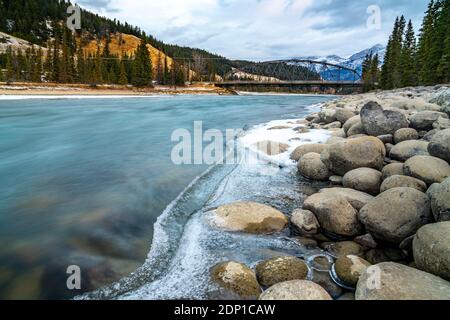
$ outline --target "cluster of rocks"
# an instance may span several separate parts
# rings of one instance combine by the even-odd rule
[[[422,94],[419,99],[417,93],[389,93],[385,100],[379,95],[371,102],[365,95],[343,99],[325,105],[321,112],[308,116],[304,122],[305,128],[330,130],[331,136],[327,143],[302,145],[292,153],[291,158],[298,162],[298,172],[310,180],[329,181],[329,186],[306,198],[302,207],[294,211],[289,218],[275,209],[256,203],[235,203],[215,209],[213,222],[216,226],[227,230],[263,234],[280,232],[289,226],[293,241],[305,246],[318,246],[332,259],[332,263],[325,261],[326,274],[317,276],[312,264],[290,256],[284,256],[260,262],[254,270],[237,262],[226,262],[212,269],[212,276],[216,282],[244,298],[309,300],[326,299],[450,299],[450,211],[450,126],[448,101],[435,96]],[[448,96],[448,88],[437,88],[440,93]],[[337,287],[325,281],[324,277],[333,279]],[[393,95],[402,95],[400,100],[393,99]]]

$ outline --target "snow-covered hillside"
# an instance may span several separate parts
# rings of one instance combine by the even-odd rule
[[[357,70],[357,71],[361,76],[362,70],[362,65],[366,55],[370,53],[379,55],[380,63],[381,65],[383,63],[386,49],[383,45],[377,44],[371,48],[364,50],[353,55],[347,58],[343,58],[336,55],[322,56],[312,56],[294,57],[294,59],[310,60],[315,61],[325,62]],[[336,80],[338,76],[338,73],[336,68],[321,66],[323,65],[314,65],[314,70],[320,74],[324,80]],[[354,77],[353,73],[349,71],[341,70],[341,80],[347,80],[352,81]],[[306,66],[305,64],[302,65]]]

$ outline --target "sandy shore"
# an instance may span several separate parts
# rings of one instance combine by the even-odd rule
[[[139,89],[127,86],[103,85],[94,86],[84,85],[62,84],[45,84],[15,83],[12,84],[0,83],[0,96],[143,96],[164,95],[187,94],[199,94],[228,95],[230,92],[208,84],[201,84],[182,87],[164,86],[156,86],[153,88],[145,88]]]

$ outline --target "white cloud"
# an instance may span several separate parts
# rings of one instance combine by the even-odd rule
[[[348,55],[378,43],[385,43],[390,32],[395,15],[399,13],[397,8],[382,0],[384,12],[382,31],[367,30],[365,20],[367,15],[366,11],[367,5],[378,1],[370,0],[361,0],[357,5],[349,0],[184,0],[98,0],[97,6],[94,1],[89,1],[92,9],[105,15],[119,19],[140,27],[147,32],[166,42],[198,47],[235,59],[267,60],[302,55],[331,54]],[[403,13],[407,15],[409,11],[413,11],[417,21],[423,10],[416,2],[424,2],[423,6],[425,10],[427,0],[412,0],[410,5],[402,5]]]

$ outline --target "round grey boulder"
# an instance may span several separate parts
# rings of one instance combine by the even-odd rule
[[[319,154],[323,152],[323,151],[326,147],[326,145],[322,144],[306,144],[300,146],[296,148],[290,156],[291,160],[298,161],[300,160],[300,158],[309,153],[317,153]]]
[[[367,268],[362,274],[358,282],[356,293],[356,300],[450,300],[450,283],[436,276],[401,264],[390,262],[385,262]]]
[[[396,175],[402,175],[404,174],[403,169],[403,163],[392,163],[385,166],[382,171],[382,179],[385,180],[390,177]]]
[[[405,174],[423,181],[429,185],[435,183],[439,183],[443,182],[446,178],[450,176],[450,165],[445,161],[439,158],[434,157],[430,156],[415,156],[405,162],[403,169]]]
[[[355,124],[347,131],[347,136],[350,137],[359,135],[364,134],[365,134],[365,131],[361,122],[359,122]]]
[[[441,117],[448,119],[448,115],[444,113],[435,111],[423,111],[414,115],[410,118],[411,126],[415,129],[419,131],[428,131],[433,130],[433,124]]]
[[[370,201],[367,205],[363,207],[359,213],[359,219],[365,226],[367,231],[373,235],[376,239],[396,244],[400,244],[404,239],[414,234],[420,227],[432,221],[430,201],[425,194],[415,189],[409,188],[395,188],[386,191]]]
[[[362,226],[358,220],[358,212],[343,196],[332,196],[322,193],[318,193],[307,198],[304,203],[303,208],[314,213],[323,229],[329,233],[341,236],[356,236],[361,234]]]
[[[382,169],[386,152],[384,144],[378,139],[374,137],[363,137],[352,139],[329,145],[321,154],[321,159],[328,168],[331,171],[338,175],[343,176],[348,172],[352,170],[365,167],[380,170]]]
[[[337,108],[336,111],[336,115],[337,121],[342,122],[340,123],[345,124],[348,120],[354,116],[355,116],[355,112],[349,109],[345,108]]]
[[[440,131],[434,135],[428,147],[428,152],[433,156],[437,157],[446,161],[450,164],[450,128],[445,130]]]
[[[407,140],[409,141],[404,141],[396,145],[391,149],[390,154],[390,158],[396,160],[403,162],[415,156],[420,155],[429,155],[428,150],[428,142],[419,140]]]
[[[418,268],[422,270],[436,275],[447,280],[450,280],[450,221],[431,224],[427,225],[418,230],[413,242],[413,248],[414,260]]]
[[[374,169],[368,168],[360,168],[347,172],[343,178],[343,187],[349,188],[364,192],[373,195],[378,195],[380,192],[380,187],[382,180],[382,176],[381,172]]]
[[[394,175],[384,180],[381,186],[380,191],[382,193],[390,189],[401,187],[404,187],[413,188],[417,190],[425,193],[427,191],[427,187],[426,183],[418,179],[412,177],[401,175]]]
[[[436,221],[450,221],[450,178],[448,178],[440,184],[433,184],[429,189],[427,193],[430,199],[431,199],[431,203],[432,211]]]
[[[321,159],[321,155],[317,153],[308,153],[301,158],[298,163],[298,170],[300,174],[309,179],[319,181],[328,181],[332,173],[329,171],[327,166],[323,163]]]
[[[404,114],[400,112],[391,110],[385,110],[376,102],[371,101],[366,104],[361,110],[360,114],[363,127],[366,133],[372,136],[378,136],[388,134],[393,134],[399,129],[408,127],[408,122]]]
[[[402,143],[400,142],[411,140],[418,140],[419,138],[419,134],[415,129],[411,128],[403,128],[398,130],[397,130],[394,135],[394,140],[395,144]]]

